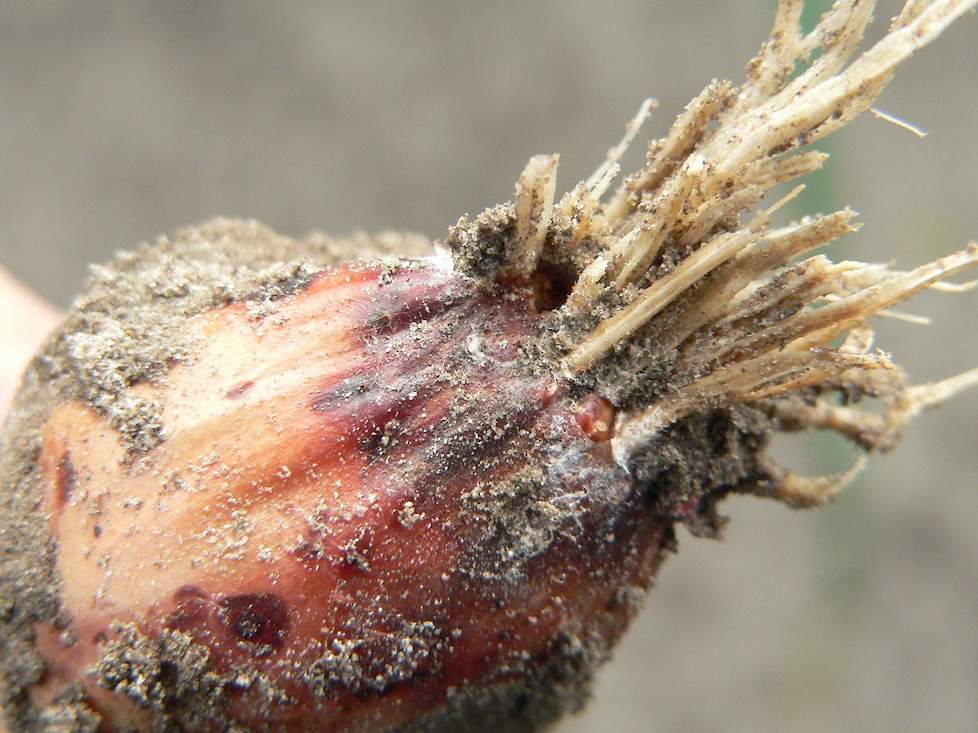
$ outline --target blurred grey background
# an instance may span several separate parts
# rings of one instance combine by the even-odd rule
[[[66,305],[85,277],[85,263],[216,214],[254,217],[287,234],[399,228],[440,236],[460,215],[509,198],[516,177],[530,154],[560,152],[563,189],[590,173],[647,94],[661,101],[646,133],[661,135],[684,104],[714,76],[741,80],[743,66],[768,33],[774,0],[479,3],[120,2],[4,2],[0,8],[0,262],[59,305]],[[558,731],[976,731],[978,720],[978,394],[973,393],[915,422],[896,454],[872,462],[865,475],[836,503],[820,512],[796,512],[745,497],[726,503],[732,521],[722,544],[682,536],[680,554],[667,563],[643,613],[602,674],[587,712],[558,726]],[[867,226],[836,249],[840,256],[918,264],[978,238],[978,18],[970,16],[903,68],[878,105],[931,131],[923,141],[867,115],[825,145],[834,155],[793,213],[853,204]],[[934,317],[931,328],[883,321],[879,343],[922,381],[978,365],[978,292],[961,296],[923,295],[910,310]],[[841,442],[809,435],[778,447],[793,467],[810,472],[842,470],[854,456]],[[881,2],[871,37],[877,39],[900,3]]]

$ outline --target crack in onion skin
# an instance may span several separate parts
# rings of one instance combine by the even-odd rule
[[[200,349],[157,381],[136,388],[162,407],[165,440],[147,453],[132,458],[107,420],[79,402],[59,405],[45,425],[39,462],[47,491],[44,499],[63,587],[64,628],[38,623],[38,641],[49,670],[31,696],[42,707],[69,685],[78,685],[112,730],[160,719],[217,731],[231,722],[254,730],[379,729],[402,726],[444,705],[449,690],[513,682],[550,662],[568,639],[581,640],[599,657],[616,640],[635,607],[622,599],[649,583],[672,523],[642,508],[648,500],[612,458],[607,439],[610,406],[599,397],[572,398],[565,386],[527,369],[519,348],[539,327],[531,295],[518,287],[492,294],[430,260],[400,266],[352,265],[323,272],[261,319],[250,318],[244,304],[228,305],[191,319],[186,327]],[[151,640],[184,635],[206,652],[208,671],[220,677],[220,704],[202,718],[164,689],[154,696],[119,676],[117,658],[138,635]]]

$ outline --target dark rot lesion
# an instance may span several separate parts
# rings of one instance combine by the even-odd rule
[[[348,403],[344,409],[334,410],[331,419],[345,422],[350,437],[354,440],[358,450],[367,455],[374,456],[393,447],[411,432],[408,427],[425,408],[434,391],[430,385],[414,384],[394,392],[380,385],[361,394],[361,398]]]
[[[243,396],[255,386],[255,380],[242,380],[230,388],[224,395],[225,399],[233,400],[238,399]]]
[[[388,286],[382,286],[381,296],[366,321],[359,329],[362,337],[370,339],[389,337],[442,315],[462,300],[459,293],[455,293],[448,289],[415,288],[417,292],[404,299],[404,288],[411,284],[392,281]]]
[[[61,508],[69,503],[79,484],[77,471],[73,463],[70,449],[65,449],[60,460],[58,462],[55,474],[56,495],[55,496],[57,508]]]
[[[201,627],[205,624],[210,613],[211,603],[210,596],[198,587],[194,585],[189,584],[181,587],[173,593],[174,608],[167,616],[164,624],[165,628],[183,631],[192,631]]]
[[[217,603],[217,616],[230,636],[235,640],[276,650],[282,648],[288,634],[290,622],[289,610],[284,600],[274,593],[258,593],[226,596]]]

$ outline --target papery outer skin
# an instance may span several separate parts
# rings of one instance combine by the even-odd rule
[[[271,313],[254,319],[243,302],[210,311],[187,322],[198,349],[157,383],[137,386],[135,391],[162,404],[166,441],[148,453],[132,458],[107,420],[79,402],[60,405],[43,428],[44,507],[56,545],[64,628],[40,622],[35,629],[49,671],[31,697],[41,707],[68,685],[81,683],[86,700],[117,730],[129,724],[147,730],[155,719],[203,730],[222,730],[232,723],[254,730],[383,730],[404,725],[442,707],[449,693],[532,677],[562,654],[601,657],[620,634],[634,610],[634,592],[647,586],[671,537],[671,523],[643,509],[644,496],[612,458],[607,436],[584,433],[596,397],[576,401],[549,373],[528,371],[518,346],[539,327],[527,293],[516,286],[489,294],[432,260],[399,265],[350,265],[323,272],[299,293],[277,302]],[[195,718],[183,703],[135,704],[121,689],[110,692],[96,665],[122,632],[116,624],[132,624],[148,639],[180,631],[209,653],[209,668],[223,679],[221,710]],[[487,494],[526,484],[521,502],[546,519],[509,526],[479,506]],[[529,547],[519,545],[521,528],[537,537]]]

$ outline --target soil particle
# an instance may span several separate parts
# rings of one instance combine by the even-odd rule
[[[107,643],[94,670],[96,680],[101,687],[122,694],[141,708],[165,714],[177,707],[200,725],[220,718],[225,680],[210,670],[210,654],[207,649],[193,642],[190,636],[178,631],[165,630],[155,639],[143,635],[134,624],[116,624],[112,630],[119,638]]]
[[[510,248],[515,238],[516,219],[513,204],[503,204],[485,210],[472,221],[465,215],[449,231],[445,244],[452,253],[456,268],[461,272],[473,276],[493,280],[498,271],[510,263],[512,257]]]
[[[317,695],[328,698],[343,690],[358,695],[373,694],[382,695],[396,685],[436,671],[441,666],[441,657],[448,647],[448,641],[438,626],[430,621],[408,621],[404,620],[391,632],[374,631],[358,636],[339,635],[330,642],[320,658],[305,674],[306,680]]]
[[[543,659],[514,658],[495,684],[459,687],[451,691],[444,706],[405,729],[404,733],[453,733],[457,731],[491,730],[500,733],[530,733],[566,714],[581,710],[589,698],[593,672],[607,657],[606,644],[597,639],[581,638],[572,634],[564,634],[553,643]]]
[[[82,695],[78,690],[73,688],[67,693],[60,696],[57,700],[42,711],[39,717],[39,729],[45,733],[97,733],[102,719],[82,699]]]

